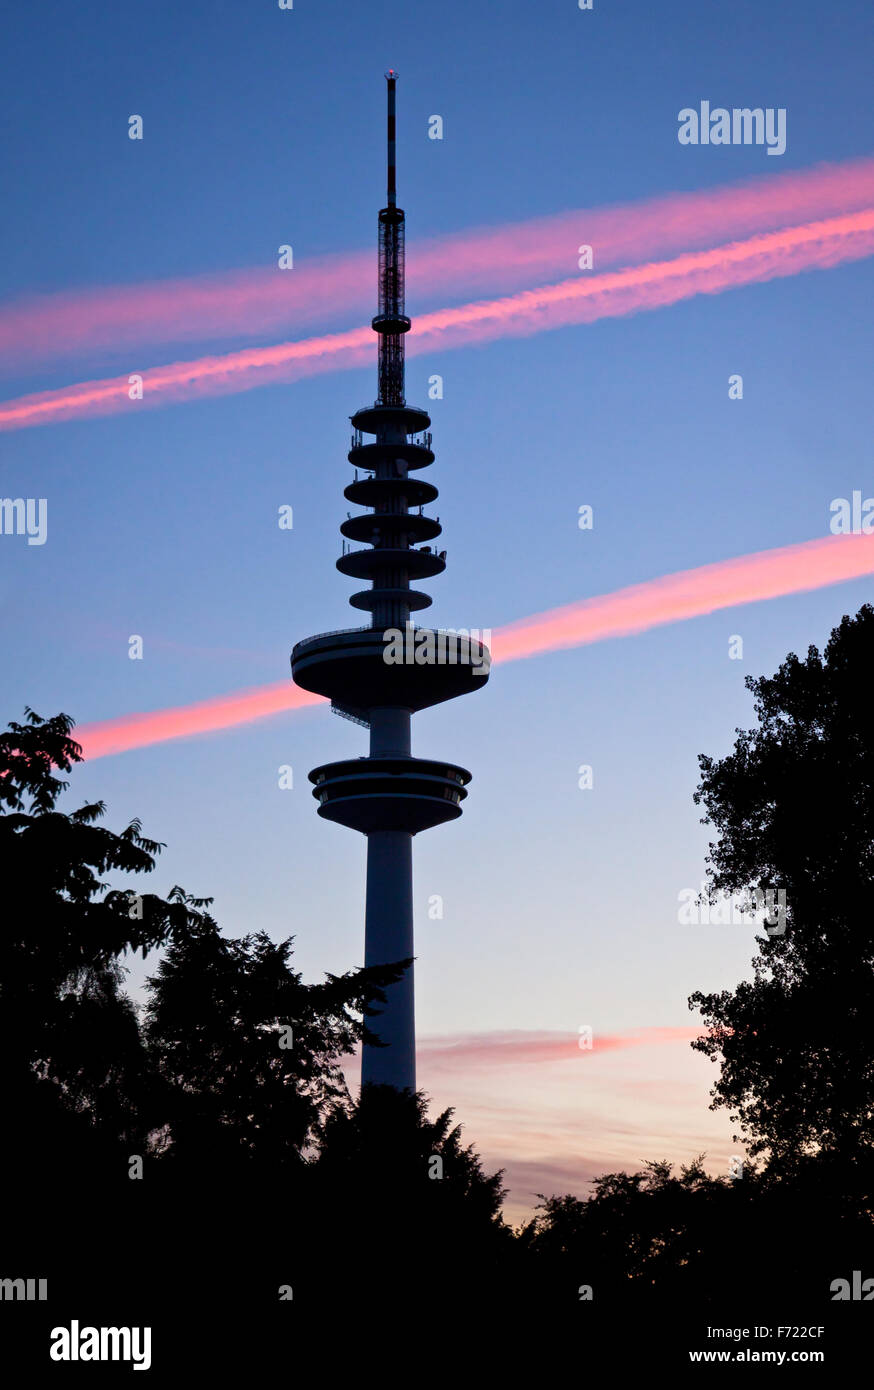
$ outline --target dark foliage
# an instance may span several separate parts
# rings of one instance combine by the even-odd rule
[[[870,907],[874,885],[874,726],[871,697],[874,668],[874,609],[867,605],[834,630],[822,655],[812,646],[805,661],[791,654],[773,677],[746,680],[755,697],[758,728],[739,733],[732,753],[719,760],[701,756],[702,780],[696,796],[720,835],[708,858],[714,890],[739,893],[757,887],[780,887],[786,892],[786,931],[759,938],[753,980],[717,994],[694,993],[689,1005],[700,1009],[711,1033],[695,1046],[722,1065],[713,1104],[727,1107],[740,1124],[752,1154],[766,1154],[777,1172],[785,1174],[811,1156],[831,1157],[842,1168],[842,1187],[868,1202],[874,1138],[874,920]]]
[[[101,802],[63,814],[57,803],[79,753],[66,715],[44,721],[31,712],[0,738],[0,849],[7,892],[0,956],[0,1066],[7,1134],[2,1153],[4,1188],[21,1199],[7,1233],[10,1252],[67,1234],[70,1279],[80,1277],[84,1246],[109,1269],[119,1250],[119,1223],[135,1234],[140,1292],[190,1305],[195,1285],[268,1304],[288,1285],[300,1309],[348,1311],[355,1302],[411,1310],[448,1305],[499,1311],[513,1300],[533,1309],[579,1308],[588,1285],[600,1306],[702,1303],[722,1309],[737,1295],[768,1299],[776,1269],[784,1293],[805,1297],[812,1281],[853,1271],[870,1242],[873,1052],[865,1024],[872,1000],[872,930],[864,903],[872,868],[872,742],[865,698],[874,627],[874,611],[867,607],[833,634],[824,656],[790,657],[774,678],[751,681],[759,722],[721,762],[702,757],[700,799],[721,836],[709,856],[715,892],[784,886],[788,901],[786,935],[761,937],[753,982],[721,994],[692,996],[713,1031],[700,1049],[723,1064],[713,1103],[731,1106],[760,1162],[736,1181],[708,1176],[700,1159],[675,1174],[667,1162],[598,1178],[590,1197],[543,1196],[536,1217],[515,1233],[501,1219],[502,1173],[488,1175],[448,1109],[431,1118],[425,1097],[370,1086],[352,1103],[340,1063],[366,1035],[366,1017],[405,964],[306,983],[292,967],[292,940],[276,942],[260,931],[233,940],[222,935],[206,900],[173,888],[165,898],[112,888],[109,876],[151,873],[161,847],[134,821],[119,835],[103,827]],[[141,1012],[124,994],[125,955],[161,949]],[[134,1159],[142,1165],[143,1180],[130,1180]]]

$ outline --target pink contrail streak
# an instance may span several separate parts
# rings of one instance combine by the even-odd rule
[[[560,327],[657,308],[703,293],[712,294],[874,254],[874,207],[659,262],[591,276],[581,273],[562,282],[499,298],[442,309],[420,316],[408,340],[408,353],[420,354],[512,336],[524,336]],[[128,398],[128,377],[96,381],[19,398],[0,405],[0,431],[198,397],[241,391],[318,372],[359,366],[372,360],[372,331],[359,328],[291,343],[256,348],[145,370],[144,399],[133,404]]]
[[[325,703],[321,698],[292,685],[289,680],[203,701],[190,705],[142,714],[136,714],[81,727],[75,734],[87,758],[92,759],[177,738],[222,730],[293,709]]]
[[[827,537],[717,562],[624,588],[611,594],[577,602],[509,624],[494,634],[495,660],[509,661],[616,637],[632,635],[661,625],[696,617],[723,609],[822,587],[874,573],[874,534]]]
[[[570,211],[500,227],[469,229],[434,240],[408,243],[409,270],[420,303],[435,294],[502,293],[568,273],[575,266],[577,245],[591,243],[599,271],[874,206],[874,159],[867,157],[804,171],[765,176],[714,190],[670,194],[632,204]],[[0,313],[0,365],[18,373],[23,366],[99,353],[128,358],[151,344],[232,339],[259,334],[297,332],[312,323],[326,324],[341,315],[368,313],[373,295],[371,250],[299,259],[293,272],[273,266],[133,285],[120,285],[29,296],[5,305]]]
[[[642,632],[658,626],[707,614],[721,609],[820,588],[874,573],[874,535],[827,537],[718,562],[648,581],[516,621],[494,632],[492,644],[493,660],[502,663],[552,651]],[[290,680],[177,708],[132,715],[83,726],[75,733],[87,758],[91,759],[181,737],[238,726],[260,718],[324,701],[293,686]]]

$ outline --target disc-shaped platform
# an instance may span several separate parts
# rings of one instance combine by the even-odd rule
[[[403,831],[413,834],[459,817],[471,775],[466,769],[447,763],[411,758],[362,758],[323,765],[309,773],[322,817],[366,833],[377,831]]]
[[[427,429],[432,421],[426,411],[410,406],[375,405],[358,410],[351,418],[352,426],[367,433],[375,434],[384,429],[395,429],[407,434],[417,433]]]
[[[354,608],[372,613],[378,606],[387,602],[405,605],[409,612],[417,612],[432,606],[433,600],[431,596],[420,590],[382,587],[378,589],[367,589],[359,591],[350,596],[349,603]]]
[[[372,320],[372,328],[381,334],[394,335],[405,333],[411,329],[411,321],[408,316],[401,314],[384,314],[375,316]]]
[[[358,505],[374,508],[381,504],[398,504],[401,498],[410,507],[429,504],[438,498],[438,489],[431,483],[412,478],[383,478],[368,477],[355,480],[344,489],[344,496],[350,501]]]
[[[340,527],[341,533],[353,541],[374,544],[377,539],[394,539],[403,534],[409,543],[415,545],[435,538],[442,533],[442,526],[433,518],[413,512],[376,512],[353,517],[343,522]]]
[[[446,565],[445,559],[435,553],[416,549],[396,549],[382,547],[375,549],[351,551],[336,561],[336,568],[348,576],[361,579],[371,579],[392,571],[404,571],[409,579],[432,577],[443,572]]]
[[[413,626],[403,629],[362,629],[319,635],[296,644],[290,659],[294,681],[301,687],[352,708],[363,710],[393,706],[416,711],[484,687],[488,678],[490,657],[483,643],[464,636]]]
[[[354,466],[375,471],[384,461],[402,460],[409,470],[417,470],[428,466],[434,462],[435,455],[432,449],[425,444],[420,444],[413,441],[403,441],[395,443],[371,442],[352,446],[348,453],[348,459]]]

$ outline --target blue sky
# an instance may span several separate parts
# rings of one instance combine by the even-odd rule
[[[41,6],[6,19],[1,298],[274,264],[278,245],[293,243],[296,259],[372,246],[383,196],[384,69],[399,69],[399,190],[411,243],[426,236],[731,182],[870,153],[870,8],[860,3],[709,6],[576,4],[429,5],[297,0],[293,10],[192,0],[183,7]],[[448,571],[431,585],[437,624],[489,626],[676,570],[826,534],[832,497],[874,493],[871,459],[871,262],[861,261],[631,316],[411,360],[407,399],[425,405],[429,373],[443,374],[445,397],[431,406]],[[753,715],[743,676],[773,671],[789,650],[803,652],[872,595],[865,580],[495,669],[484,693],[415,717],[414,752],[451,758],[475,773],[463,819],[415,842],[419,1034],[519,1029],[614,1031],[690,1023],[685,1001],[692,989],[728,987],[747,972],[754,933],[743,927],[680,928],[676,894],[700,882],[707,836],[693,802],[699,752],[722,753]],[[0,536],[3,719],[64,710],[83,722],[200,699],[287,677],[289,649],[301,636],[357,622],[346,601],[354,585],[337,573],[349,414],[374,396],[375,365],[237,395],[0,435],[2,494],[49,498],[49,541],[41,548]],[[320,762],[364,752],[364,732],[321,711],[306,711],[210,736],[133,751],[77,770],[70,797],[105,799],[113,827],[140,815],[147,833],[167,842],[153,884],[212,895],[223,929],[297,935],[297,963],[311,979],[363,960],[364,839],[318,819],[305,774]],[[779,159],[759,147],[680,147],[676,114],[705,97],[713,104],[786,107],[789,146]],[[691,1058],[694,1098],[646,1122],[666,1157],[715,1134],[707,1109],[708,1064]],[[129,369],[110,354],[4,376],[4,398]],[[237,346],[232,338],[145,351],[143,365]],[[294,505],[294,532],[276,529],[276,508]],[[127,140],[129,114],[144,116],[144,141]],[[579,504],[595,506],[594,530],[577,529]],[[744,401],[729,402],[727,379],[743,373]],[[127,659],[129,634],[144,636],[144,660]],[[427,140],[430,114],[444,116],[444,140]],[[294,766],[295,790],[278,790],[278,767]],[[577,789],[579,764],[593,764],[594,789]],[[427,901],[442,894],[444,921],[428,922]],[[730,635],[744,637],[744,661],[728,660]],[[513,1084],[533,1095],[529,1071]],[[586,1106],[577,1088],[565,1108]]]

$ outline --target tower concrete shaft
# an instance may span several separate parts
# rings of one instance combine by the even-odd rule
[[[351,605],[370,614],[368,626],[321,634],[295,644],[291,660],[293,679],[303,688],[331,698],[332,710],[370,729],[370,756],[323,765],[310,772],[320,816],[364,833],[368,839],[364,961],[369,967],[411,961],[414,953],[411,838],[420,831],[459,817],[471,773],[455,765],[411,756],[411,714],[485,685],[491,660],[483,644],[467,634],[413,627],[409,615],[431,605],[431,597],[409,583],[444,571],[447,555],[426,544],[441,534],[440,520],[424,514],[424,506],[437,499],[437,488],[413,475],[434,462],[429,415],[405,401],[404,336],[412,324],[405,313],[404,258],[404,212],[396,204],[395,143],[396,72],[387,72],[388,112],[387,204],[378,215],[378,312],[371,323],[379,338],[377,401],[353,414],[349,460],[355,467],[355,480],[344,489],[348,500],[369,509],[340,525],[343,536],[370,549],[344,548],[336,566],[345,575],[370,581],[370,587],[351,595]],[[367,1022],[378,1043],[363,1045],[362,1083],[388,1084],[400,1090],[415,1089],[414,970],[411,962]]]

